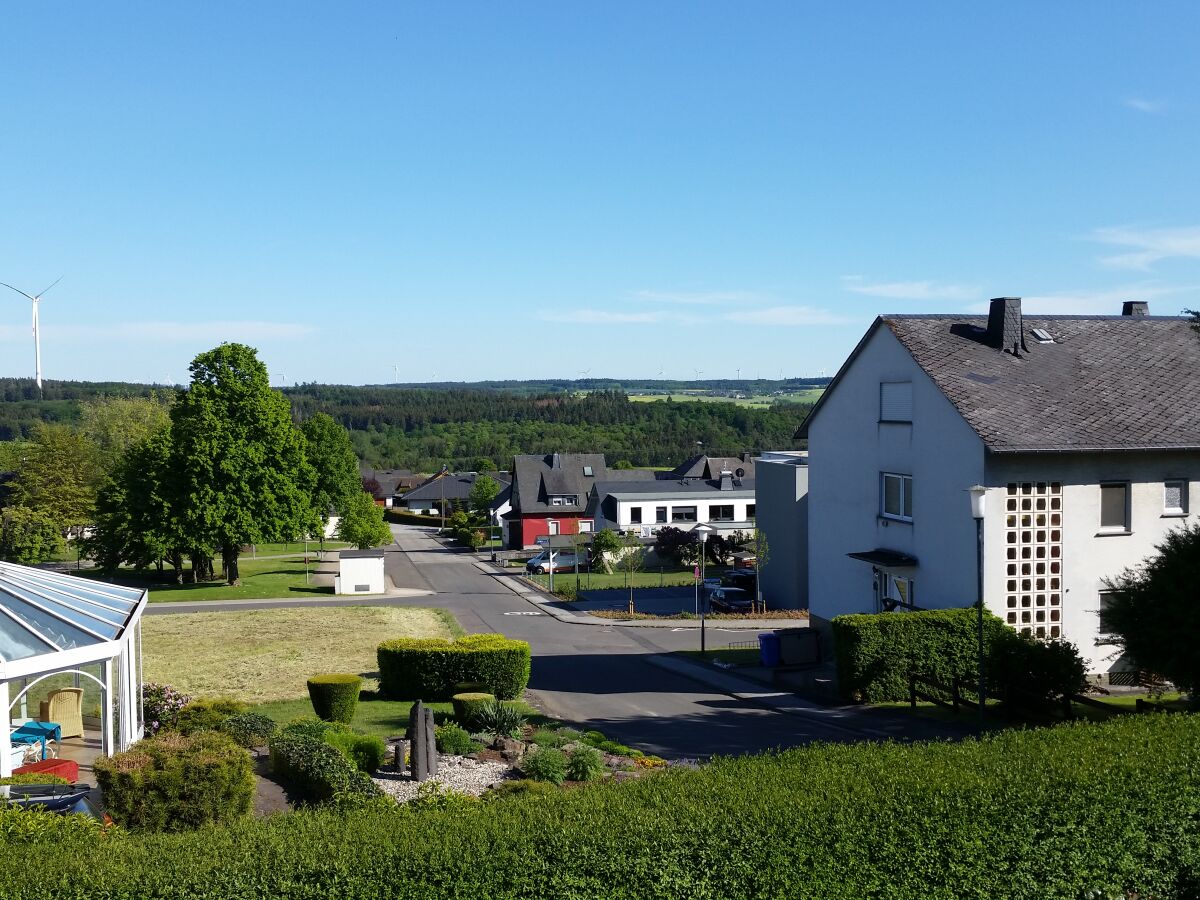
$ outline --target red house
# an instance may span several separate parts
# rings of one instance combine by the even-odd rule
[[[509,521],[509,549],[519,549],[536,546],[539,537],[590,532],[593,528],[593,520],[585,515],[590,493],[596,480],[609,474],[603,454],[555,453],[548,455],[519,455],[514,458],[512,493],[512,510],[506,517]]]

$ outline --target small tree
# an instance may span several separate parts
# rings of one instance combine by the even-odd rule
[[[1167,678],[1182,690],[1194,696],[1200,688],[1200,646],[1194,638],[1200,631],[1200,605],[1197,601],[1197,586],[1200,582],[1200,527],[1199,523],[1171,531],[1157,549],[1158,553],[1106,583],[1113,593],[1103,613],[1105,631],[1111,635],[1110,643],[1125,651],[1139,667]]]
[[[490,524],[490,508],[492,501],[501,493],[501,486],[496,480],[486,475],[478,475],[475,480],[468,497],[468,502],[471,509],[483,523]]]
[[[595,533],[592,537],[592,555],[593,565],[599,560],[601,571],[608,573],[612,571],[612,556],[622,549],[623,545],[620,537],[611,529],[606,528]]]
[[[382,508],[376,505],[370,495],[365,492],[359,491],[349,500],[338,524],[337,535],[341,540],[351,543],[359,549],[367,549],[391,543],[392,538],[390,530],[384,521]]]
[[[667,526],[660,529],[655,536],[655,551],[662,558],[669,558],[677,564],[694,564],[699,561],[698,550],[699,546],[691,532],[686,532],[672,526]]]
[[[626,533],[621,539],[621,554],[619,562],[619,566],[626,574],[629,590],[628,611],[631,616],[635,613],[634,594],[634,577],[643,567],[645,558],[644,549],[638,536],[632,533]]]
[[[754,611],[761,612],[766,612],[765,601],[762,594],[762,588],[761,575],[763,568],[768,562],[770,550],[767,535],[761,527],[756,529],[747,547],[755,555],[755,579],[756,591]]]

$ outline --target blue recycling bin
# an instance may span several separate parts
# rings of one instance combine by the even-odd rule
[[[781,664],[781,646],[779,633],[771,632],[765,632],[758,635],[761,665],[768,668],[777,667]]]

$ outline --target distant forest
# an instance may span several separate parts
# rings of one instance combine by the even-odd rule
[[[759,394],[821,386],[826,380],[674,382],[670,381],[623,381],[624,390],[593,387],[607,379],[581,381],[495,382],[425,386],[419,388],[343,386],[308,384],[283,389],[298,421],[322,410],[349,429],[355,449],[367,466],[432,471],[443,464],[466,469],[485,459],[506,468],[514,454],[588,451],[605,453],[610,462],[627,461],[636,465],[675,465],[699,451],[719,455],[794,447],[793,434],[811,407],[803,403],[778,403],[763,410],[719,402],[631,402],[624,391],[737,390]],[[163,387],[121,383],[45,382],[44,399],[36,399],[36,390],[29,379],[0,379],[0,440],[26,437],[36,420],[75,422],[79,416],[79,401],[108,396],[146,396]]]

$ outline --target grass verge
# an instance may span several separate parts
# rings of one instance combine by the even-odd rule
[[[332,595],[332,587],[314,583],[320,567],[314,550],[310,555],[308,570],[312,580],[306,580],[306,570],[303,555],[285,558],[256,559],[244,555],[238,560],[242,585],[230,586],[221,581],[178,585],[171,581],[163,581],[154,574],[126,569],[121,569],[113,580],[119,584],[150,590],[150,602],[195,602],[213,600],[241,600]],[[81,570],[71,574],[103,581],[111,580],[94,570]],[[331,574],[334,565],[327,562],[324,566]]]

